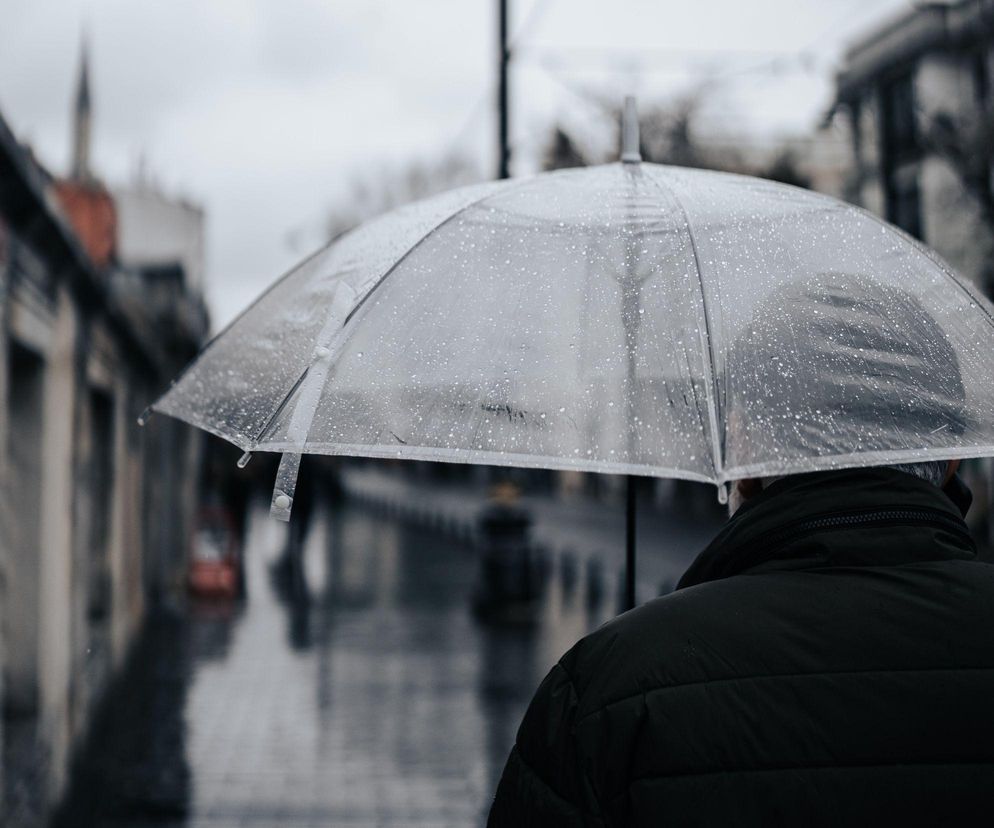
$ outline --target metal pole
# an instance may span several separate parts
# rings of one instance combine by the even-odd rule
[[[637,505],[636,492],[636,476],[628,475],[626,479],[626,559],[625,610],[634,608],[636,604],[635,586],[636,576],[636,509]]]
[[[508,68],[510,55],[508,44],[508,0],[498,0],[499,16],[499,58],[498,109],[498,179],[506,179],[510,177],[509,165],[510,157],[509,141]]]
[[[640,135],[637,111],[636,100],[634,96],[627,96],[624,100],[624,107],[622,117],[622,145],[621,160],[625,163],[640,163],[642,160],[640,152]]]
[[[623,289],[623,312],[622,319],[626,334],[627,356],[626,396],[629,420],[628,425],[629,461],[635,457],[635,446],[633,426],[636,403],[636,366],[635,361],[641,306],[641,285],[645,278],[639,279],[638,273],[639,257],[639,224],[630,212],[628,222],[628,249],[626,259],[627,265]],[[632,609],[636,606],[636,547],[637,477],[629,474],[626,478],[626,531],[625,610]],[[639,150],[639,130],[635,98],[629,95],[625,100],[622,121],[622,148],[621,160],[634,177],[638,175],[641,158]]]

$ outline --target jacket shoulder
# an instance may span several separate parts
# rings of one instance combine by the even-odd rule
[[[962,754],[994,688],[994,567],[974,562],[956,561],[894,567],[764,572],[733,577],[681,590],[619,616],[579,642],[559,661],[577,697],[569,720],[576,755],[605,818],[626,821],[633,788],[671,801],[679,785],[746,779],[758,769],[876,763],[884,766],[902,756],[935,763]],[[917,721],[917,729],[943,735],[928,740],[902,723]]]
[[[956,667],[966,663],[988,664],[994,652],[994,566],[976,561],[947,561],[896,567],[856,567],[815,570],[780,570],[740,575],[687,588],[649,602],[610,621],[581,640],[559,661],[577,692],[577,718],[581,720],[629,699],[671,688],[762,676],[858,671],[863,669],[900,670],[924,664],[939,667]],[[946,633],[955,636],[956,644],[948,647]],[[962,629],[973,629],[974,635],[962,636]]]

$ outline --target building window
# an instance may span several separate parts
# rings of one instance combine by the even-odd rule
[[[990,76],[986,51],[980,50],[973,56],[973,76],[975,97],[978,104],[982,107],[986,104],[990,88]]]
[[[922,238],[921,208],[917,166],[907,166],[888,175],[886,198],[887,219],[916,238]]]
[[[89,476],[88,486],[91,499],[91,522],[88,542],[89,566],[89,590],[88,612],[90,621],[103,621],[108,618],[111,606],[108,548],[110,536],[111,506],[113,499],[114,473],[114,405],[112,396],[104,391],[90,388],[90,414],[91,422]]]
[[[858,168],[861,168],[863,164],[863,142],[862,125],[863,109],[860,99],[853,99],[849,105],[849,118],[852,142],[852,149],[854,160]]]
[[[38,605],[41,573],[39,548],[42,517],[40,507],[42,496],[41,464],[43,431],[42,426],[46,373],[46,364],[40,355],[11,341],[7,353],[8,386],[6,403],[8,422],[6,451],[9,462],[7,481],[10,487],[4,489],[3,496],[10,499],[8,533],[5,544],[0,545],[0,561],[3,576],[0,580],[0,642],[3,646],[2,661],[3,713],[5,717],[29,717],[37,713],[40,663],[39,639],[42,609]]]
[[[913,77],[910,71],[882,85],[880,89],[881,135],[881,168],[885,193],[886,218],[909,233],[920,238],[922,233],[917,164],[920,148],[915,109]]]
[[[883,153],[885,159],[891,159],[896,163],[914,157],[919,150],[918,133],[915,112],[915,103],[912,74],[908,72],[883,85],[881,89],[881,102]]]

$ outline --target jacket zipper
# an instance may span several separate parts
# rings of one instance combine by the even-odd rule
[[[780,530],[764,538],[764,545],[779,546],[796,538],[813,531],[828,529],[839,529],[857,526],[887,525],[897,522],[909,522],[952,531],[970,540],[972,546],[972,539],[962,522],[950,517],[944,513],[927,510],[899,509],[887,509],[868,512],[843,514],[810,519]]]

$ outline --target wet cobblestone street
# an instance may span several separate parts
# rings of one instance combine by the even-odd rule
[[[271,520],[260,502],[249,515],[246,600],[239,605],[195,604],[156,614],[107,702],[74,777],[73,794],[60,825],[215,828],[239,826],[481,825],[522,714],[542,675],[577,638],[615,613],[613,574],[607,588],[595,590],[552,573],[539,621],[531,627],[505,628],[481,625],[471,613],[471,598],[478,574],[477,552],[451,537],[350,505],[315,511],[304,547],[303,577],[295,578],[286,563],[286,526]]]

